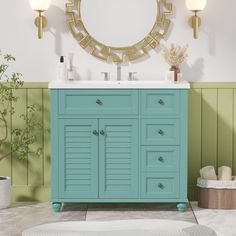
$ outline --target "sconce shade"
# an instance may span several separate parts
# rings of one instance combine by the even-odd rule
[[[186,5],[189,10],[194,11],[199,11],[204,10],[204,9],[206,6],[206,0],[186,0]]]
[[[30,4],[32,9],[36,11],[44,11],[48,10],[48,9],[50,5],[50,0],[30,0]]]

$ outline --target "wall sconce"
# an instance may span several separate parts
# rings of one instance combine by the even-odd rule
[[[186,5],[188,9],[194,12],[194,16],[192,16],[189,20],[189,24],[192,29],[193,27],[193,35],[196,40],[198,37],[198,31],[199,27],[201,24],[201,20],[199,16],[197,15],[199,11],[204,10],[204,9],[206,5],[206,0],[186,0]]]
[[[50,0],[30,0],[30,4],[33,10],[37,11],[39,15],[35,20],[35,24],[38,28],[38,37],[40,40],[43,36],[43,27],[44,29],[47,25],[47,21],[46,17],[41,14],[48,9],[50,5]]]

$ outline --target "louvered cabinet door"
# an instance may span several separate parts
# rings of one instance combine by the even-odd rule
[[[77,198],[75,199],[84,198],[98,198],[98,119],[61,119],[59,122],[59,168],[59,194],[61,198]]]
[[[117,201],[122,198],[138,198],[138,129],[138,120],[134,119],[100,119],[99,122],[99,191],[99,197],[104,199],[109,198],[117,199]]]

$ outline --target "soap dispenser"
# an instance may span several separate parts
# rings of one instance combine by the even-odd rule
[[[65,81],[66,77],[66,64],[64,58],[64,56],[62,56],[61,55],[60,60],[58,64],[58,69],[57,80],[58,82],[62,82]]]

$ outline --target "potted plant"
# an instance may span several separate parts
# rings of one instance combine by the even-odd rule
[[[187,53],[188,45],[182,46],[175,44],[172,43],[169,47],[162,45],[163,53],[162,52],[163,57],[167,64],[171,66],[171,67],[169,70],[174,72],[174,80],[176,83],[177,79],[178,73],[180,73],[180,69],[179,66],[184,62],[188,55]]]
[[[17,89],[22,88],[24,83],[22,80],[22,74],[14,72],[7,76],[7,71],[9,67],[11,62],[15,61],[14,57],[8,54],[3,56],[0,52],[0,165],[2,160],[10,157],[17,158],[23,160],[27,159],[27,155],[30,151],[30,146],[36,142],[36,136],[34,131],[40,128],[40,124],[37,120],[35,116],[35,111],[39,109],[35,105],[27,106],[27,115],[21,113],[20,117],[24,120],[25,126],[21,128],[15,128],[10,130],[9,123],[9,115],[14,114],[14,108],[12,105],[20,98],[13,94],[13,89]],[[0,209],[10,207],[11,191],[10,192],[11,185],[11,181],[10,177],[5,176],[1,176],[0,172]],[[37,156],[41,156],[41,148],[39,148],[34,152]],[[10,134],[12,138],[9,142],[9,139]]]

